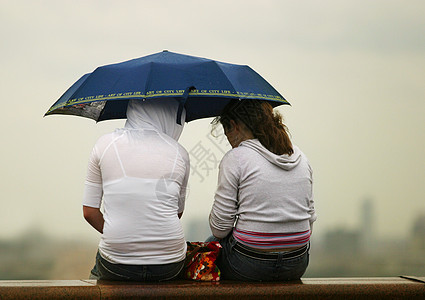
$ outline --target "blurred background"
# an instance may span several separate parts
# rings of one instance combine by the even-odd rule
[[[123,119],[96,123],[91,120],[72,116],[42,116],[64,91],[82,75],[100,66],[152,54],[165,50],[237,64],[247,64],[269,81],[293,105],[277,108],[283,115],[294,141],[308,157],[314,171],[314,191],[318,218],[314,228],[310,266],[305,277],[425,275],[425,116],[425,34],[425,2],[420,0],[402,1],[387,0],[305,1],[273,0],[196,1],[146,0],[41,1],[0,0],[0,87],[2,143],[0,148],[1,180],[0,237],[0,279],[86,279],[93,264],[100,235],[83,220],[81,203],[88,156],[98,137],[124,125]],[[216,187],[218,163],[230,146],[220,132],[216,138],[211,135],[211,118],[187,123],[180,141],[190,154],[191,164],[190,189],[182,222],[187,240],[200,241],[209,236],[208,217]]]

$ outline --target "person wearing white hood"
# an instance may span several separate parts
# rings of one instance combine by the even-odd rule
[[[214,120],[215,127],[220,122],[233,149],[226,153],[220,164],[218,184],[209,220],[211,229],[215,238],[208,240],[218,240],[223,247],[217,261],[223,279],[250,281],[280,281],[300,279],[306,270],[309,260],[309,242],[313,223],[316,219],[312,190],[312,170],[306,157],[290,140],[286,127],[282,122],[282,118],[268,103],[255,100],[234,100],[227,105],[220,116]]]
[[[184,126],[175,123],[179,104],[175,99],[162,99],[160,100],[129,100],[125,127],[100,137],[94,147],[89,161],[83,200],[83,214],[88,223],[102,234],[97,253],[95,265],[90,275],[91,279],[134,281],[160,281],[175,278],[183,267],[186,251],[186,244],[180,220],[185,204],[186,190],[190,169],[188,152],[177,142]],[[183,109],[181,123],[185,122],[185,113]]]

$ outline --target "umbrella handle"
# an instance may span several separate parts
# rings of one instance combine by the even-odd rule
[[[177,121],[176,119],[177,124],[182,125],[181,122],[181,117],[183,110],[184,107],[188,97],[191,90],[195,89],[195,87],[193,86],[189,86],[191,87],[186,88],[182,96],[183,97],[179,99],[179,105],[177,113]]]

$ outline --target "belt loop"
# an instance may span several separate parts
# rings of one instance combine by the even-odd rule
[[[145,264],[142,268],[142,277],[144,281],[150,280],[151,279],[151,275],[149,271],[147,266]]]
[[[282,262],[283,258],[283,252],[278,252],[278,256],[276,262],[278,264],[280,264]]]
[[[229,244],[230,244],[232,248],[237,244],[237,240],[234,238],[233,233],[230,233],[229,236],[228,241],[229,239]]]

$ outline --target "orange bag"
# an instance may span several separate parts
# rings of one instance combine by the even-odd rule
[[[219,242],[187,242],[187,250],[184,271],[183,278],[199,281],[220,281],[220,271],[216,264],[216,259],[222,247]]]

